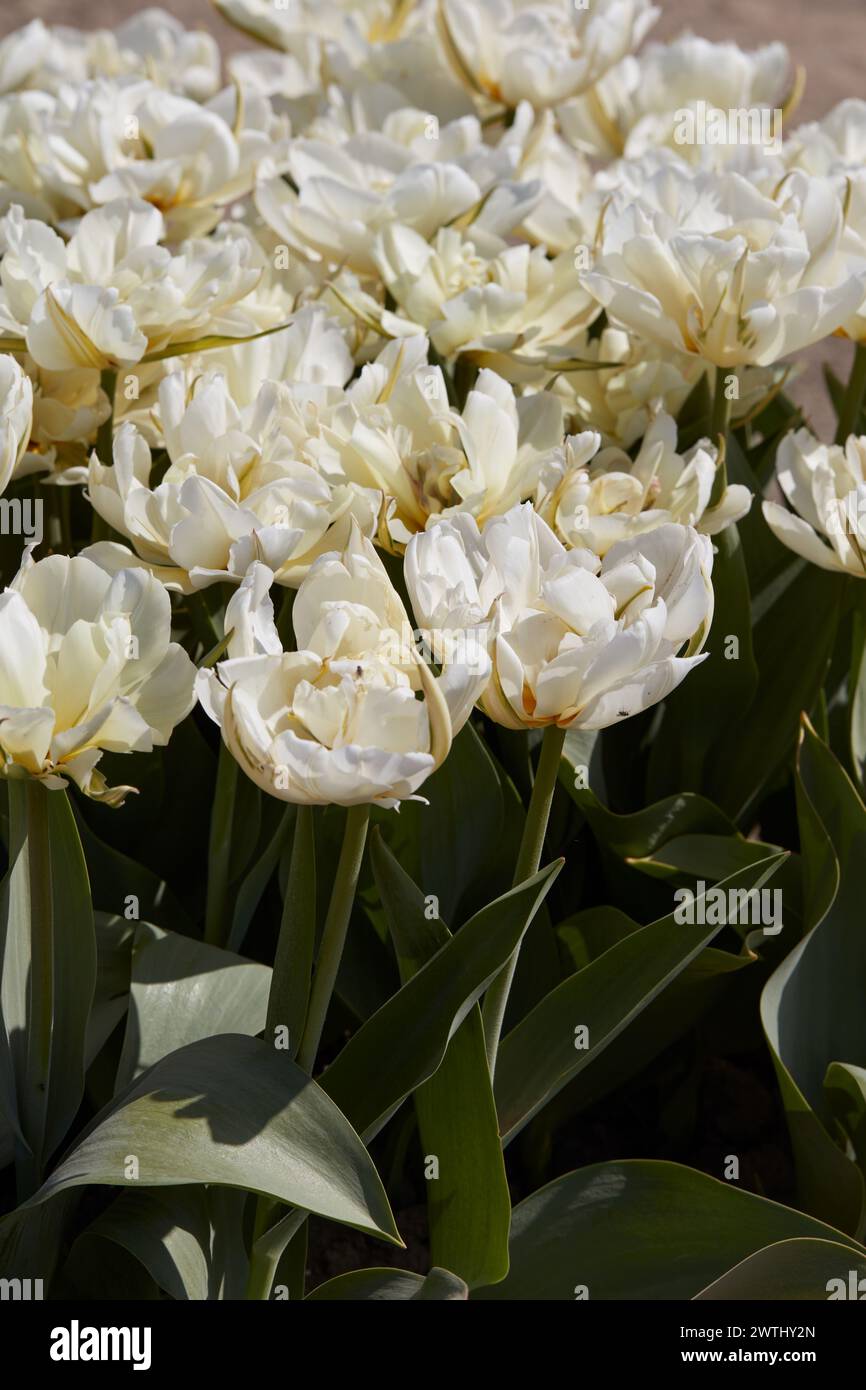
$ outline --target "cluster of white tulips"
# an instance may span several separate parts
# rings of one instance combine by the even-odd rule
[[[32,24],[0,40],[0,1182],[0,1281],[44,1280],[48,1302],[130,1285],[148,1299],[305,1298],[331,1223],[399,1245],[398,1209],[427,1212],[412,1269],[360,1267],[311,1286],[321,1299],[578,1299],[806,1296],[866,1267],[862,897],[866,802],[866,551],[866,100],[846,99],[816,124],[794,123],[805,80],[780,42],[752,51],[691,36],[653,43],[653,0],[211,0],[234,33],[230,52],[156,8],[109,32]],[[789,384],[813,366],[803,355],[831,335],[849,345],[823,371],[833,431]],[[642,1156],[694,1151],[704,1171],[634,1156],[633,1116]],[[718,1091],[746,1075],[749,1126]],[[769,1060],[755,1076],[757,980]],[[585,1110],[616,1092],[614,1110],[578,1136]],[[568,1174],[562,1161],[578,1151],[593,1162]],[[352,1256],[327,1248],[329,1274]]]
[[[0,43],[0,480],[6,490],[25,477],[43,498],[81,489],[93,512],[92,542],[75,555],[61,528],[40,560],[29,554],[0,602],[0,740],[7,777],[29,775],[118,801],[95,769],[102,751],[137,751],[164,742],[198,697],[243,771],[270,794],[293,802],[394,805],[417,793],[475,707],[506,728],[604,728],[663,700],[701,659],[713,612],[713,539],[750,511],[751,488],[726,481],[728,424],[753,416],[780,386],[794,353],[832,334],[866,340],[866,102],[846,100],[819,124],[786,130],[800,84],[780,43],[751,53],[692,37],[640,47],[658,14],[648,0],[339,0],[216,0],[226,20],[262,44],[230,59],[225,81],[216,44],[154,9],[109,34],[29,26]],[[813,563],[863,576],[866,437],[822,443],[802,428],[780,443],[777,494],[763,503],[767,523],[786,545]],[[702,105],[718,113],[748,107],[770,115],[771,143],[681,143],[682,115]],[[200,675],[170,630],[185,602],[216,619],[217,658]],[[703,437],[682,442],[676,418],[706,375],[715,405]],[[451,638],[435,667],[393,636],[412,622]]]

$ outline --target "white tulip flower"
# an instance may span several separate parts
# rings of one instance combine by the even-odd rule
[[[151,569],[171,589],[187,593],[221,581],[239,583],[255,559],[268,564],[281,584],[296,587],[317,555],[345,544],[354,521],[369,533],[376,529],[381,505],[380,493],[354,486],[344,478],[332,482],[307,459],[298,456],[296,444],[281,428],[282,410],[293,405],[290,390],[265,381],[252,407],[242,412],[232,397],[222,372],[207,372],[191,386],[184,372],[176,372],[164,378],[159,388],[161,426],[170,464],[156,488],[151,486],[152,453],[144,437],[127,421],[114,436],[114,466],[104,466],[94,453],[88,470],[88,494],[94,509],[135,546],[135,557],[116,542],[100,542],[96,548],[101,563],[114,569],[138,562]]]
[[[38,19],[0,41],[0,93],[29,88],[56,95],[96,77],[154,76],[164,88],[203,102],[215,94],[219,86],[221,61],[217,41],[202,29],[188,30],[170,13],[157,7],[147,7],[113,29],[79,30],[67,25],[49,27]]]
[[[431,243],[406,226],[392,226],[376,239],[374,257],[383,281],[401,313],[384,312],[381,317],[382,327],[393,334],[427,332],[438,353],[446,358],[462,355],[512,381],[543,380],[547,361],[558,353],[565,358],[586,325],[598,316],[598,306],[576,275],[572,249],[550,259],[543,246],[531,247],[524,243],[506,248],[491,259],[480,255],[473,239],[474,227],[462,234],[453,228],[441,229]]]
[[[562,440],[562,408],[548,392],[517,398],[511,385],[487,369],[480,372],[461,412],[450,407],[442,369],[426,364],[426,339],[408,338],[392,342],[346,391],[344,402],[329,416],[322,429],[323,443],[333,449],[335,461],[348,479],[362,487],[380,489],[387,503],[387,529],[379,532],[382,544],[399,549],[432,519],[467,510],[482,520],[503,511],[534,492],[540,459]]]
[[[640,44],[660,12],[647,0],[595,0],[583,7],[567,0],[439,0],[438,17],[443,44],[457,74],[474,92],[512,109],[525,100],[538,109],[565,102],[590,88],[610,69]]]
[[[662,346],[694,354],[722,369],[748,364],[766,366],[835,332],[862,304],[866,290],[866,260],[849,257],[843,248],[844,214],[842,201],[828,185],[787,181],[776,201],[736,172],[692,171],[677,161],[667,161],[645,179],[639,190],[614,195],[603,219],[600,250],[583,282],[617,323]]]
[[[113,130],[123,130],[116,109],[119,95],[138,138],[125,140],[102,170],[82,168],[83,156],[67,137],[63,152],[70,165],[65,180],[86,208],[133,196],[151,203],[165,215],[168,239],[206,235],[218,222],[225,206],[249,193],[259,178],[272,177],[286,168],[289,130],[287,120],[275,117],[267,98],[227,88],[204,106],[161,90],[149,82],[131,90],[104,85],[101,95],[106,108],[101,118]],[[77,94],[93,122],[95,99],[86,90]],[[62,125],[66,114],[59,112],[54,124]],[[107,137],[100,148],[112,148]]]
[[[0,333],[25,338],[28,351],[38,366],[53,372],[81,368],[101,369],[133,366],[147,353],[209,333],[255,331],[255,325],[237,306],[257,285],[261,271],[248,266],[247,242],[231,239],[188,240],[175,256],[159,243],[165,231],[163,216],[147,203],[127,198],[86,214],[68,244],[43,223],[24,218],[20,208],[13,208],[0,223]]]
[[[221,726],[223,741],[246,775],[269,794],[292,803],[397,806],[401,800],[414,799],[420,786],[446,757],[453,737],[465,721],[489,675],[489,663],[482,648],[470,664],[458,643],[445,659],[441,676],[434,676],[414,647],[407,614],[372,545],[355,528],[344,553],[320,556],[297,592],[292,615],[298,650],[282,653],[267,592],[271,574],[255,565],[227,607],[225,627],[233,629],[230,658],[198,676],[197,693],[206,712]]]
[[[721,167],[742,157],[740,144],[683,140],[689,126],[686,112],[695,117],[694,132],[699,131],[698,111],[703,103],[705,121],[732,112],[749,112],[749,125],[734,134],[760,138],[754,142],[766,149],[781,142],[781,124],[772,114],[785,108],[792,90],[792,62],[785,44],[777,42],[746,52],[733,42],[714,42],[687,32],[670,43],[650,43],[636,56],[630,56],[602,78],[593,91],[557,111],[566,137],[595,157],[636,159],[652,148],[668,147],[689,163]]]
[[[509,728],[546,727],[601,729],[632,716],[665,698],[700,660],[713,609],[711,541],[693,529],[671,523],[612,545],[603,559],[589,549],[567,549],[530,504],[524,504],[491,521],[481,532],[472,516],[455,516],[414,537],[407,548],[405,575],[416,618],[422,626],[472,632],[479,643],[483,633],[494,664],[491,678],[478,702],[495,722]]]
[[[137,569],[110,575],[85,553],[75,558],[55,554],[34,564],[29,553],[12,583],[0,596],[0,771],[5,777],[33,776],[55,790],[71,779],[89,796],[115,806],[134,788],[123,786],[109,788],[97,767],[103,751],[120,752],[146,751],[167,743],[173,729],[192,709],[195,668],[181,647],[171,641],[171,611],[168,593],[157,580]]]
[[[779,445],[776,460],[776,477],[791,509],[771,500],[764,500],[763,510],[766,521],[778,539],[797,555],[824,569],[866,579],[866,437],[849,436],[844,446],[823,444],[805,428],[787,435]]]
[[[866,101],[859,98],[848,98],[839,103],[819,121],[800,125],[786,142],[784,149],[785,162],[789,167],[802,169],[810,174],[821,177],[841,172],[855,175],[861,173],[866,160]]]
[[[33,387],[29,378],[15,359],[7,355],[0,355],[0,494],[4,491],[18,469],[31,437],[33,422]]]
[[[437,142],[429,142],[429,155],[423,162],[409,149],[371,133],[351,138],[339,146],[315,140],[298,140],[292,143],[289,168],[297,193],[283,179],[265,180],[255,190],[255,204],[261,216],[278,237],[305,255],[370,275],[377,269],[371,254],[375,234],[395,222],[409,227],[425,238],[461,217],[471,218],[474,234],[491,255],[502,248],[504,239],[535,206],[542,192],[540,184],[503,182],[487,191],[459,163],[437,158]]]
[[[710,503],[719,467],[718,448],[706,439],[700,440],[684,455],[677,453],[677,426],[673,418],[662,412],[650,423],[634,461],[622,449],[611,447],[599,451],[600,437],[591,432],[571,437],[543,464],[534,506],[568,547],[585,547],[603,557],[616,542],[635,537],[670,521],[691,527],[706,535],[715,535],[748,513],[753,495],[741,484],[726,485],[712,507]]]

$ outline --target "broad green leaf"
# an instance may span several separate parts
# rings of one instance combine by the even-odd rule
[[[860,1279],[866,1278],[866,1254],[838,1241],[813,1237],[797,1237],[776,1242],[750,1255],[695,1296],[700,1301],[826,1301],[833,1298],[863,1297],[857,1287]]]
[[[852,763],[861,789],[866,785],[866,621],[861,614],[855,614],[853,629],[853,647],[849,681],[850,742]]]
[[[466,724],[455,740],[446,761],[423,786],[427,806],[409,802],[401,807],[400,817],[405,832],[410,826],[417,840],[417,880],[425,895],[437,895],[441,917],[456,924],[465,916],[464,901],[485,886],[503,849],[504,809],[500,781],[492,757],[471,724]],[[501,885],[511,882],[513,865]]]
[[[97,950],[97,969],[95,993],[89,1019],[86,1043],[86,1062],[89,1066],[128,1010],[133,946],[138,923],[97,911],[94,915]]]
[[[711,946],[705,949],[677,975],[665,989],[635,1017],[626,1029],[618,1034],[599,1056],[576,1075],[539,1113],[532,1122],[532,1144],[539,1143],[538,1134],[553,1134],[562,1124],[572,1122],[574,1117],[639,1074],[671,1045],[695,1027],[705,1013],[719,1002],[721,994],[733,976],[755,964],[758,958],[750,952],[743,951],[738,955]]]
[[[778,967],[764,989],[761,1001],[761,1018],[779,1078],[795,1157],[801,1201],[805,1208],[847,1232],[858,1232],[863,1217],[864,1185],[861,1173],[828,1133],[829,1112],[824,1091],[825,1073],[833,1061],[862,1067],[866,1062],[866,1015],[862,1006],[866,987],[866,935],[863,930],[863,902],[866,895],[866,810],[842,767],[805,721],[798,761],[798,801],[805,861],[819,857],[820,875],[813,874],[811,903],[824,905],[824,916]],[[828,842],[838,867],[835,873],[828,857]],[[832,894],[833,880],[838,874],[838,891]]]
[[[101,1259],[100,1248],[105,1241],[118,1245],[143,1266],[157,1285],[176,1300],[207,1300],[209,1295],[211,1231],[206,1191],[203,1187],[175,1187],[166,1189],[152,1188],[125,1191],[84,1231],[75,1244],[80,1256],[95,1243],[95,1257]]]
[[[731,820],[711,802],[694,793],[689,792],[667,797],[635,813],[617,814],[607,809],[590,788],[575,783],[584,779],[581,770],[588,768],[592,750],[586,742],[574,740],[570,734],[566,740],[560,771],[560,780],[584,815],[597,839],[623,859],[641,859],[657,855],[668,841],[691,835],[731,836],[737,832]]]
[[[439,1170],[427,1183],[431,1263],[453,1271],[471,1287],[495,1282],[507,1273],[511,1206],[488,1067],[480,1009],[476,1004],[451,1038],[438,1071],[414,1091],[423,1155],[435,1155]],[[370,845],[373,865],[394,943],[404,983],[453,938],[443,920],[427,914],[424,896],[391,855],[377,834]]]
[[[704,785],[704,768],[715,745],[726,730],[736,726],[754,696],[758,678],[753,652],[749,586],[742,546],[736,525],[731,525],[714,538],[715,552],[712,580],[716,603],[712,625],[705,647],[708,656],[666,700],[661,728],[653,741],[649,767],[649,793],[653,798],[675,790],[696,790]]]
[[[131,920],[147,920],[174,931],[193,932],[194,924],[178,902],[165,881],[144,865],[100,840],[81,815],[75,814],[91,882],[94,908],[106,914],[123,918],[128,909],[132,914]]]
[[[513,1212],[510,1274],[504,1282],[473,1293],[471,1297],[511,1301],[574,1300],[584,1286],[590,1300],[690,1300],[746,1257],[777,1241],[807,1236],[846,1243],[838,1231],[805,1215],[688,1168],[669,1162],[637,1160],[596,1164],[558,1178],[519,1204]]]
[[[83,1093],[87,1026],[96,980],[96,944],[87,870],[67,791],[49,791],[38,780],[9,780],[10,840],[9,865],[0,893],[0,1010],[4,1026],[0,1030],[0,1095],[9,1125],[20,1133],[31,1154],[35,1183],[42,1166],[64,1137],[78,1109]]]
[[[116,1085],[117,1092],[162,1058],[193,1042],[216,1035],[244,1033],[254,1037],[264,1029],[271,976],[271,969],[200,941],[164,931],[144,922],[137,927],[132,955],[129,1012]]]
[[[90,1184],[137,1188],[213,1183],[258,1193],[400,1243],[384,1189],[369,1155],[349,1122],[321,1088],[280,1052],[259,1039],[225,1033],[193,1043],[160,1060],[98,1116],[29,1203],[38,1204],[70,1188]]]
[[[651,856],[628,858],[631,866],[650,876],[666,880],[696,878],[716,882],[758,862],[777,851],[778,847],[746,838],[735,833],[727,836],[713,835],[682,835],[669,840]]]
[[[412,1300],[455,1301],[467,1300],[468,1295],[467,1284],[445,1269],[433,1268],[426,1277],[409,1271],[383,1268],[372,1268],[355,1271],[338,1276],[320,1285],[307,1296],[307,1301],[408,1301]]]
[[[853,1151],[861,1170],[866,1178],[866,1068],[840,1063],[833,1063],[828,1068],[824,1083],[824,1089],[829,1111],[850,1141]]]
[[[307,1015],[317,931],[316,900],[316,854],[312,807],[298,806],[292,853],[273,972],[267,1004],[266,1040],[274,1044],[277,1028],[286,1028],[288,1035],[288,1054],[292,1059],[297,1055]]]
[[[407,1095],[434,1073],[444,1057],[448,1042],[518,944],[562,865],[557,861],[475,914],[407,983],[360,1028],[320,1078],[321,1087],[333,1098],[361,1134],[376,1132]]]
[[[580,970],[607,950],[641,928],[639,924],[615,908],[603,906],[596,908],[591,908],[575,914],[558,925],[557,934],[567,950],[573,970]]]
[[[227,944],[229,949],[236,951],[240,950],[250,925],[270,880],[276,869],[295,822],[297,808],[288,804],[271,837],[255,862],[245,875],[236,895],[231,927]]]
[[[820,689],[832,651],[845,582],[844,577],[807,566],[756,623],[753,648],[761,677],[755,697],[736,727],[718,742],[707,770],[709,790],[716,801],[738,819],[750,808],[767,783],[795,751],[800,713],[811,709]]]
[[[494,1083],[503,1143],[508,1143],[556,1093],[597,1057],[723,929],[726,923],[685,925],[672,914],[631,934],[561,984],[512,1030],[501,1044]],[[785,858],[777,855],[727,878],[718,888],[729,894],[763,886]],[[698,915],[705,895],[699,896],[694,904]],[[575,1035],[578,1028],[587,1030],[585,1034]]]

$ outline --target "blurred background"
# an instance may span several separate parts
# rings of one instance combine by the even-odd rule
[[[662,12],[648,40],[668,40],[687,30],[713,40],[733,40],[746,50],[777,39],[786,42],[794,62],[807,70],[806,92],[792,123],[819,118],[845,96],[866,96],[862,65],[866,35],[866,0],[654,0]],[[0,21],[0,38],[36,17],[48,24],[65,24],[81,28],[112,27],[159,0],[3,0]],[[829,361],[838,375],[846,376],[852,351],[850,344],[833,338],[804,354],[809,366],[790,392],[805,408],[813,428],[819,433],[832,431],[833,417],[821,378],[820,363]],[[188,27],[209,29],[227,53],[256,46],[222,20],[208,0],[162,0],[162,5]]]
[[[863,94],[863,58],[866,29],[866,0],[655,0],[663,12],[649,39],[669,39],[687,28],[712,40],[735,39],[744,49],[780,39],[788,45],[795,62],[807,66],[809,81],[800,113],[802,119],[815,119],[843,96]],[[148,0],[3,0],[0,16],[0,37],[38,16],[47,24],[68,24],[78,27],[110,27],[140,12]],[[205,27],[217,36],[227,51],[252,46],[242,36],[235,34],[215,12],[208,0],[164,0],[164,6],[189,27]]]

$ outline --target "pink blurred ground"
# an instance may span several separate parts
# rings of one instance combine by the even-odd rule
[[[687,29],[714,40],[733,39],[748,49],[779,38],[787,44],[795,63],[805,65],[809,78],[798,117],[805,120],[817,118],[844,96],[866,96],[864,77],[864,51],[866,47],[866,0],[656,0],[663,14],[650,36],[665,40]],[[79,27],[110,27],[140,12],[148,0],[4,0],[0,14],[0,37],[37,16],[50,24],[69,24]],[[227,52],[252,45],[224,23],[207,0],[163,0],[163,5],[190,27],[205,27],[215,34]],[[816,428],[829,429],[831,420],[817,372],[813,367],[796,393],[805,404]],[[832,361],[837,371],[846,372],[850,346],[836,341],[820,345],[811,358]]]

